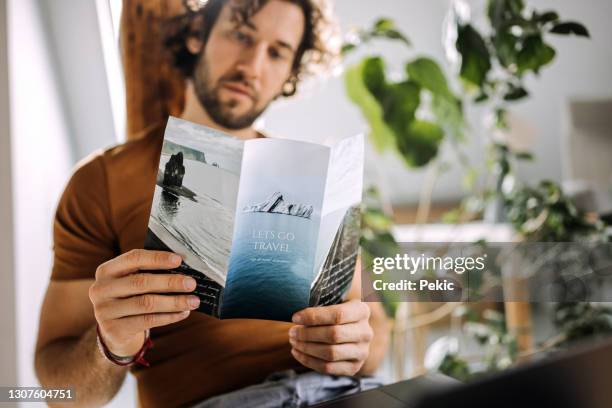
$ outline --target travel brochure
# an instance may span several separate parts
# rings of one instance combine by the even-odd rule
[[[359,226],[363,179],[364,143],[362,134],[347,138],[331,146],[286,139],[266,138],[242,140],[197,124],[171,117],[166,127],[145,244],[146,249],[172,251],[182,256],[183,261],[180,267],[171,272],[193,276],[198,284],[195,292],[201,299],[200,311],[219,318],[247,318],[290,321],[293,313],[307,307],[341,303],[351,283],[357,260],[360,233]]]

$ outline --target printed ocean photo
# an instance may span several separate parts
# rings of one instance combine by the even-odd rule
[[[311,284],[314,277],[314,264],[329,155],[329,149],[318,145],[286,140],[263,140],[245,143],[236,218],[236,222],[228,275],[221,307],[221,318],[231,318],[246,317],[289,321],[293,313],[308,306]]]
[[[312,277],[312,259],[314,255],[314,246],[309,244],[316,235],[317,225],[307,218],[279,213],[249,212],[239,216],[233,245],[229,272],[221,307],[221,318],[245,317],[264,318],[274,320],[288,320],[293,312],[307,307]]]
[[[191,268],[206,275],[220,285],[225,284],[234,225],[234,218],[240,167],[236,157],[241,158],[243,144],[238,140],[219,134],[203,132],[201,127],[195,128],[193,124],[173,118],[168,124],[159,164],[159,169],[149,224],[149,231],[160,241],[173,251],[183,256],[185,264]]]

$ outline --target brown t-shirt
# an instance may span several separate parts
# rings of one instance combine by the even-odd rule
[[[54,224],[54,262],[51,280],[62,280],[94,278],[96,268],[102,263],[132,249],[143,248],[163,138],[163,126],[151,127],[142,138],[91,155],[80,163],[70,180],[60,200]],[[274,371],[300,367],[291,355],[287,332],[291,323],[240,319],[222,321],[201,313],[193,312],[185,321],[150,331],[155,346],[146,355],[151,367],[136,367],[131,370],[137,379],[140,404],[145,407],[162,407],[184,405],[259,382]]]

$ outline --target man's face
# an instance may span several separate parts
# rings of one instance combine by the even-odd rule
[[[304,16],[301,8],[297,5],[281,0],[270,0],[251,19],[249,23],[238,27],[232,19],[232,14],[229,6],[225,5],[209,36],[207,43],[200,55],[194,74],[194,88],[201,104],[215,122],[228,129],[242,129],[251,125],[256,119],[281,92],[284,84],[290,76],[295,54],[302,39],[304,28]]]

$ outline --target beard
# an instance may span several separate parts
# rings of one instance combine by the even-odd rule
[[[193,75],[193,80],[195,92],[200,103],[215,123],[227,129],[238,130],[250,127],[255,121],[265,110],[268,106],[270,102],[258,110],[259,98],[257,93],[250,82],[245,78],[243,73],[237,72],[226,75],[222,77],[214,84],[210,77],[210,68],[202,53],[199,59]],[[247,87],[251,90],[252,107],[242,115],[238,115],[232,111],[238,104],[238,100],[232,99],[223,103],[219,97],[219,91],[225,82],[238,82]]]

